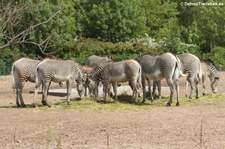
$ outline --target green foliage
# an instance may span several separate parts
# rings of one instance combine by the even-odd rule
[[[114,42],[127,41],[144,33],[145,29],[145,17],[140,7],[140,0],[107,0],[109,1],[97,0],[98,1],[89,0],[83,1],[77,0],[77,5],[74,10],[79,12],[76,16],[77,22],[80,30],[79,30],[78,34],[82,34],[82,36],[87,37],[94,38],[98,38],[104,41]]]
[[[7,23],[7,19],[11,19],[15,22],[8,21],[5,28],[1,31],[4,33],[4,38],[10,37],[12,33],[13,34],[17,34],[22,32],[30,27],[46,21],[53,16],[58,12],[60,12],[52,19],[37,28],[31,28],[28,35],[23,37],[28,42],[22,43],[12,43],[10,46],[11,49],[18,48],[20,52],[30,57],[34,57],[38,55],[44,57],[49,54],[56,53],[59,51],[75,36],[76,26],[74,26],[75,22],[74,17],[74,3],[70,1],[44,1],[46,0],[34,1],[27,0],[23,1],[18,1],[14,3],[8,3],[8,7],[18,13],[10,15],[9,11],[9,18],[1,18]],[[47,44],[46,48],[42,47],[42,51],[37,45],[30,43],[42,43],[46,41],[43,46]],[[7,39],[0,42],[1,44],[5,44],[11,39]],[[45,39],[49,39],[48,41]]]
[[[9,59],[0,59],[0,75],[8,75],[10,73],[11,69],[12,61]]]
[[[225,42],[225,28],[224,24],[225,18],[224,19],[225,11],[225,7],[221,6],[201,7],[184,7],[181,6],[177,9],[179,9],[180,13],[178,17],[180,23],[183,27],[182,33],[183,37],[182,37],[185,42],[187,43],[194,44],[200,47],[201,51],[205,53],[211,51],[214,47],[219,46],[224,46]],[[210,0],[206,0],[205,2],[210,2]]]
[[[135,58],[143,54],[144,54],[148,53],[152,55],[156,55],[160,53],[164,53],[162,49],[157,49],[151,48],[142,44],[124,43],[116,43],[116,44],[109,42],[103,42],[98,40],[87,38],[89,39],[83,38],[82,39],[75,41],[71,41],[70,46],[66,49],[64,51],[60,56],[64,59],[68,59],[75,58],[79,63],[84,64],[86,59],[90,56],[93,55],[105,56],[112,55],[113,57],[116,61]]]
[[[211,52],[204,54],[203,57],[205,59],[207,59],[213,62],[216,67],[221,70],[225,70],[225,47],[216,47],[212,49]]]

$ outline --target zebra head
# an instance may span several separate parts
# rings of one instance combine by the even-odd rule
[[[94,68],[91,72],[86,80],[86,83],[85,83],[87,86],[91,95],[95,97],[99,96],[98,95],[98,86],[100,82],[100,81],[104,80],[102,78],[102,71],[105,66],[108,63],[105,63],[99,66]]]
[[[210,85],[213,93],[217,93],[217,87],[219,80],[219,73],[216,68],[211,62],[207,62],[209,67],[209,71],[208,69],[209,73],[209,75],[208,76],[210,80]]]
[[[76,78],[76,85],[77,91],[81,99],[82,95],[83,97],[84,91],[84,82],[82,78],[78,78],[77,80]]]
[[[210,85],[213,93],[217,93],[217,87],[219,80],[219,76],[209,76],[210,80]]]
[[[99,82],[96,82],[88,77],[85,82],[85,84],[88,88],[90,96],[95,97],[99,96],[98,95],[98,88]]]
[[[76,63],[78,71],[78,76],[76,80],[74,81],[76,81],[76,85],[77,91],[81,99],[82,95],[83,97],[84,91],[84,81],[83,74],[81,70],[81,66]]]

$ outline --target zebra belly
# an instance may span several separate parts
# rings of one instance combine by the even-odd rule
[[[162,80],[163,79],[163,75],[160,70],[157,70],[153,73],[148,74],[144,73],[145,77],[150,79],[152,80],[159,81],[157,80]]]
[[[113,81],[118,82],[124,82],[128,80],[128,79],[125,74],[121,74],[123,75],[113,76],[111,77],[111,81],[112,81],[115,82]]]
[[[59,82],[63,82],[69,80],[69,79],[71,77],[67,76],[53,75],[55,76],[52,78],[52,81],[58,83]]]

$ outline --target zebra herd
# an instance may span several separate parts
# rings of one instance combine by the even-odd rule
[[[151,100],[157,97],[156,96],[155,91],[158,87],[159,97],[161,97],[161,80],[165,78],[170,90],[170,96],[166,106],[171,106],[174,92],[176,91],[176,100],[177,98],[176,106],[179,106],[179,86],[178,81],[180,77],[187,77],[186,90],[186,96],[188,85],[190,85],[191,89],[189,96],[190,99],[194,90],[195,92],[195,97],[199,99],[199,89],[198,84],[202,82],[203,90],[203,95],[205,95],[205,82],[207,75],[210,80],[210,85],[213,93],[217,93],[217,86],[219,79],[219,73],[210,61],[200,61],[198,57],[192,54],[187,53],[178,55],[174,55],[170,53],[165,53],[158,56],[144,55],[135,59],[116,62],[110,57],[102,57],[94,55],[87,59],[83,67],[79,64],[71,60],[58,60],[46,59],[42,61],[34,60],[27,58],[21,58],[13,63],[12,68],[13,87],[16,92],[16,106],[25,106],[22,95],[25,82],[29,81],[30,82],[36,83],[34,93],[34,97],[33,102],[34,106],[37,106],[36,97],[39,87],[42,86],[42,104],[44,105],[51,106],[47,99],[48,92],[51,82],[57,82],[61,87],[62,82],[66,82],[67,94],[67,102],[70,103],[71,90],[74,83],[75,83],[80,99],[83,95],[87,96],[87,89],[89,91],[88,95],[96,97],[98,96],[98,86],[100,82],[103,84],[104,100],[105,101],[108,95],[112,95],[111,88],[112,86],[116,100],[118,99],[117,94],[117,86],[122,82],[127,82],[133,91],[131,101],[133,104],[142,91],[143,93],[143,104],[146,100],[146,82],[147,82]],[[151,91],[151,81],[153,81],[153,91]]]

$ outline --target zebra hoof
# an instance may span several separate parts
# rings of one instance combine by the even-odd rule
[[[42,103],[43,105],[47,105],[47,102],[44,100],[42,100]]]
[[[133,99],[132,98],[130,103],[132,104],[135,104],[135,100]]]
[[[47,106],[50,107],[52,107],[50,106],[52,105],[47,103]]]
[[[110,97],[113,97],[113,93],[111,91],[109,94]]]
[[[177,101],[176,106],[180,106],[179,101],[178,103]]]
[[[142,103],[144,104],[145,102],[143,99]]]
[[[16,107],[21,107],[21,105],[19,104],[15,104],[18,106]]]
[[[203,93],[203,97],[204,96],[207,94]]]
[[[26,107],[26,105],[24,104],[22,104],[22,107]]]
[[[51,103],[50,105],[47,101],[43,100],[42,99],[42,104],[47,106],[50,107],[51,107]]]
[[[171,105],[171,103],[167,103],[166,106],[166,107],[170,107]]]
[[[33,103],[32,107],[37,108],[37,104],[35,103]]]

